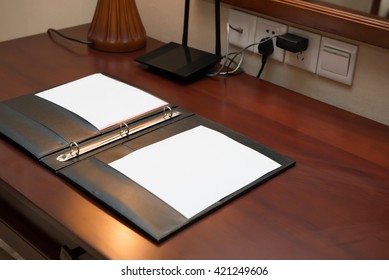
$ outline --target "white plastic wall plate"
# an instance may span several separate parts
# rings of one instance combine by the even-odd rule
[[[316,71],[320,46],[321,36],[317,34],[303,30],[292,27],[289,27],[288,33],[300,36],[309,39],[307,50],[299,53],[286,52],[285,57],[285,63],[289,64],[313,73],[316,73]]]
[[[354,45],[340,41],[325,37],[323,37],[321,44],[318,65],[317,70],[317,74],[324,77],[349,85],[353,84],[352,83],[355,67],[358,47]]]
[[[233,9],[229,9],[228,24],[233,27],[230,27],[230,44],[231,44],[240,48],[244,48],[248,46],[254,42],[255,28],[256,20],[256,16],[252,15]],[[240,28],[242,31],[241,33],[235,30]],[[254,49],[250,48],[251,52]]]

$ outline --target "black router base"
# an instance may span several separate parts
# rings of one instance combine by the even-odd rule
[[[154,69],[160,70],[170,75],[183,79],[188,79],[198,75],[213,67],[217,63],[221,60],[221,56],[178,44],[173,42],[167,44],[135,59],[135,61],[146,65]]]

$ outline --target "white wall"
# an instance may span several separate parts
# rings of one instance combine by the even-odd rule
[[[354,0],[322,0],[325,2],[348,8],[363,12],[370,12],[373,1],[373,0],[356,1]]]
[[[0,0],[0,41],[7,40],[44,32],[50,27],[55,28],[62,28],[91,22],[96,5],[97,0],[8,0]]]
[[[379,14],[381,17],[385,17],[389,16],[389,0],[381,0],[381,6],[380,4]]]
[[[359,45],[359,50],[353,86],[347,86],[284,64],[270,60],[265,69],[262,78],[300,93],[377,121],[389,125],[389,50],[347,40],[343,38],[337,38]],[[10,1],[0,0],[0,41],[38,33],[46,31],[48,27],[59,28],[68,27],[89,22],[91,21],[97,0],[14,0]],[[144,25],[148,35],[165,42],[173,41],[180,42],[182,31],[183,0],[137,0],[137,5]],[[193,0],[191,10],[189,44],[194,47],[210,51],[214,51],[213,6],[213,1],[205,0]],[[255,76],[261,63],[258,55],[248,55],[244,66],[247,72]],[[228,7],[222,4],[222,27],[226,25],[227,19]],[[223,32],[223,41],[225,38],[225,32]]]
[[[370,13],[372,7],[373,1],[373,0],[356,1],[354,0],[322,0],[322,1],[333,4],[352,9],[359,11],[364,12]],[[381,0],[379,8],[379,14],[381,17],[385,17],[388,15],[389,9],[389,0]]]

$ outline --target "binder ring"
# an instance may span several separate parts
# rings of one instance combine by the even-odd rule
[[[75,142],[71,142],[69,146],[70,150],[71,157],[72,156],[76,156],[74,155],[78,156],[80,151],[79,148],[78,144]]]
[[[120,134],[122,137],[130,134],[130,129],[126,123],[124,122],[123,121],[120,125]]]
[[[173,112],[170,106],[165,106],[163,109],[164,117],[163,115],[164,119],[167,119],[172,118],[173,114]]]

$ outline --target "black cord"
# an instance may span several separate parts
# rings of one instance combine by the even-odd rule
[[[274,52],[274,48],[272,38],[268,37],[261,39],[260,45],[259,43],[258,46],[258,53],[262,55],[262,64],[260,69],[257,75],[257,78],[259,78],[263,71],[267,61],[268,57],[269,56]]]
[[[258,79],[261,75],[263,71],[267,61],[268,57],[268,55],[262,55],[262,64],[260,69],[257,75],[257,77]]]
[[[260,42],[251,44],[245,47],[234,53],[230,53],[230,55],[234,54],[234,55],[227,66],[227,70],[226,77],[229,73],[228,70],[231,66],[233,62],[234,62],[238,55],[240,55],[248,49],[254,46],[255,46],[259,47],[260,45],[265,44],[270,41],[272,45],[272,39],[275,38],[279,37],[281,35],[275,35],[275,36],[263,38]]]
[[[47,31],[47,33],[48,33],[50,37],[52,33],[54,33],[68,40],[70,40],[78,43],[90,45],[94,43],[91,41],[86,41],[73,38],[63,34],[56,30],[51,28],[50,27]]]

